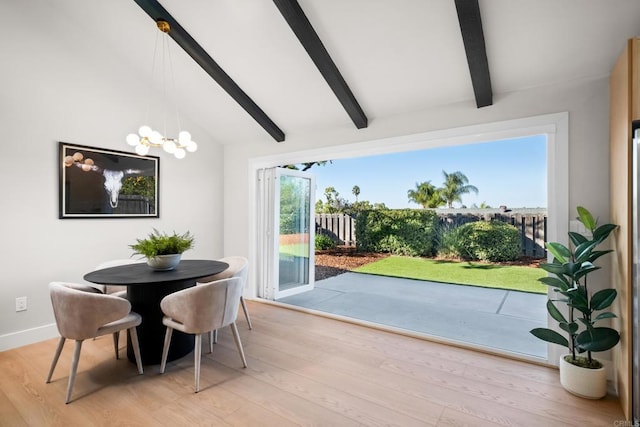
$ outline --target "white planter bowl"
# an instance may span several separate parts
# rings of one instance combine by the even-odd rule
[[[155,257],[147,259],[147,263],[152,269],[160,271],[172,270],[178,265],[181,259],[181,254],[172,254],[170,255],[159,255]]]
[[[559,363],[560,377],[561,385],[569,392],[577,396],[589,399],[599,399],[603,397],[607,394],[607,381],[606,370],[604,367],[597,369],[590,369],[577,366],[565,361],[565,355],[561,355]]]

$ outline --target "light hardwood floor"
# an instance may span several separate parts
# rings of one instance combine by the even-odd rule
[[[250,332],[241,316],[238,322],[249,367],[243,368],[228,328],[220,332],[214,352],[203,356],[200,394],[193,393],[193,355],[168,364],[165,375],[158,374],[158,366],[146,366],[144,375],[137,375],[135,365],[127,361],[123,346],[120,360],[114,359],[112,339],[108,336],[84,343],[72,402],[65,406],[64,399],[73,345],[67,344],[50,384],[44,382],[57,343],[54,339],[0,353],[0,426],[187,426],[203,425],[224,426],[494,426],[611,426],[623,417],[617,399],[610,397],[597,401],[580,399],[564,391],[559,384],[557,371],[550,368],[386,332],[256,302],[248,302],[254,328]]]

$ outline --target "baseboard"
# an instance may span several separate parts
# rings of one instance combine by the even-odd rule
[[[0,335],[0,351],[4,351],[53,338],[59,336],[56,323],[51,324],[2,335]]]

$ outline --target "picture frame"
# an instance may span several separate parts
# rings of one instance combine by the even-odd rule
[[[59,142],[58,158],[59,178],[59,219],[80,218],[159,218],[159,156],[142,156],[127,152]]]

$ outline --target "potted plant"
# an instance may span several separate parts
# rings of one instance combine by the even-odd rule
[[[189,231],[179,235],[174,231],[172,235],[161,233],[154,228],[152,233],[150,233],[146,239],[136,239],[136,243],[129,247],[135,251],[134,254],[139,254],[147,257],[147,264],[155,270],[170,270],[176,267],[180,261],[183,252],[193,247],[194,238]]]
[[[570,353],[560,357],[560,380],[563,387],[572,393],[587,398],[597,399],[606,396],[606,372],[602,363],[592,357],[592,353],[609,350],[619,342],[620,335],[614,328],[595,325],[600,321],[616,317],[614,313],[605,310],[611,306],[617,296],[616,289],[603,289],[593,293],[588,287],[587,278],[590,273],[601,268],[593,263],[599,258],[613,250],[597,250],[598,246],[605,241],[617,225],[609,224],[598,226],[596,221],[588,210],[581,206],[577,207],[579,220],[590,233],[590,237],[573,231],[568,233],[571,243],[570,248],[556,242],[547,242],[546,247],[554,257],[551,263],[542,263],[540,267],[553,275],[538,280],[553,288],[558,296],[547,300],[547,310],[565,335],[549,328],[536,328],[529,331],[535,336],[545,341],[567,347]],[[561,305],[566,306],[566,310],[560,309]]]

